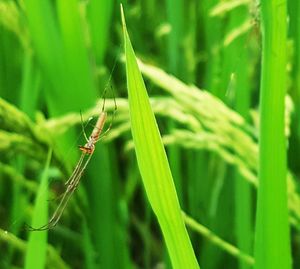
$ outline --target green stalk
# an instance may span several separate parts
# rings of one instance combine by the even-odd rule
[[[15,41],[15,37],[11,35],[11,33],[7,31],[3,25],[0,25],[0,86],[0,96],[14,104],[16,104],[18,100],[19,96],[19,91],[17,90],[19,87],[19,80],[14,78],[19,74],[20,70],[19,72],[20,59],[22,56],[19,43]],[[3,17],[10,11],[6,10],[5,11],[1,10],[0,15],[0,24]],[[5,5],[2,0],[1,4]]]
[[[114,180],[113,182],[112,169],[110,159],[109,149],[107,145],[103,145],[99,143],[96,149],[95,156],[93,156],[93,160],[90,165],[90,180],[87,189],[89,194],[90,216],[91,216],[89,225],[91,229],[91,233],[95,250],[98,254],[98,260],[101,261],[101,265],[103,268],[121,268],[117,266],[120,261],[120,253],[121,245],[119,248],[115,248],[115,242],[117,237],[115,224],[116,222],[115,205]],[[110,255],[114,252],[114,256]],[[96,263],[97,267],[100,265]]]
[[[234,171],[235,183],[234,181],[235,193],[234,197],[235,199],[235,230],[237,243],[237,247],[242,251],[249,254],[253,252],[253,229],[252,214],[253,210],[252,205],[251,185],[243,178],[237,170]],[[230,46],[232,50],[239,55],[238,59],[234,58],[236,62],[237,60],[236,69],[232,71],[235,72],[236,78],[235,89],[235,108],[238,113],[246,119],[250,118],[249,117],[251,87],[250,89],[249,71],[250,71],[248,67],[250,63],[248,49],[245,48],[248,37],[248,35],[243,35],[236,39]],[[248,12],[247,7],[243,6],[232,11],[231,17],[232,23],[236,28],[243,23],[247,18]],[[244,260],[239,259],[239,269],[250,269],[251,266],[244,261]]]
[[[171,27],[171,30],[168,36],[168,52],[169,68],[170,72],[176,75],[180,74],[181,67],[180,62],[180,54],[181,56],[180,46],[182,45],[183,23],[183,0],[166,0],[166,4],[167,18],[169,23]]]
[[[262,70],[260,101],[260,129],[259,144],[260,148],[259,157],[259,184],[257,206],[255,253],[255,269],[287,269],[291,268],[291,259],[287,201],[287,192],[286,175],[287,171],[286,162],[286,142],[284,132],[284,102],[286,90],[286,24],[287,20],[286,13],[286,1],[278,0],[264,0],[261,2],[262,14],[262,25],[263,47]]]
[[[95,56],[97,65],[102,65],[108,42],[108,36],[110,27],[114,1],[110,0],[102,1],[94,0],[90,0],[88,8],[88,18],[90,29],[91,41]]]
[[[28,26],[36,58],[43,72],[43,78],[46,78],[47,83],[47,87],[51,88],[52,91],[45,91],[46,98],[52,115],[56,115],[69,110],[65,109],[65,104],[70,103],[70,97],[73,93],[69,91],[68,99],[63,99],[60,94],[62,90],[66,92],[68,88],[63,75],[65,72],[64,64],[65,60],[64,56],[62,52],[63,51],[57,23],[55,19],[53,8],[49,1],[24,0],[24,5],[26,13],[26,18],[28,22]],[[60,96],[60,102],[57,102],[57,99],[51,97],[51,93],[53,91],[55,96]]]
[[[200,17],[201,19],[200,24],[202,28],[204,39],[204,47],[207,59],[205,63],[205,69],[203,80],[203,85],[205,89],[218,96],[218,92],[220,81],[220,70],[221,56],[219,46],[218,44],[221,44],[222,35],[221,20],[218,18],[213,18],[209,15],[211,8],[219,1],[215,0],[206,0],[202,1],[199,1],[200,9]],[[198,197],[197,207],[201,206],[204,212],[208,212],[211,204],[211,196],[215,180],[214,174],[212,172],[218,169],[206,169],[212,166],[214,155],[213,153],[209,153],[205,151],[199,151],[197,158],[197,169],[196,174],[199,187],[194,186],[194,191]],[[210,266],[211,262],[215,262],[219,259],[211,259],[210,257],[216,257],[216,248],[212,247],[208,242],[204,241],[198,255],[203,258],[201,260],[203,267],[208,268],[214,268]],[[209,226],[210,220],[208,214],[202,214],[201,222]],[[199,208],[195,208],[198,212],[196,216],[190,208],[190,213],[196,220],[200,221],[199,216],[200,212]],[[191,191],[189,191],[189,195],[191,195]]]
[[[154,212],[157,218],[163,234],[172,264],[173,268],[199,268],[181,214],[180,207],[175,188],[171,172],[155,118],[152,110],[142,76],[138,67],[136,59],[126,28],[124,14],[121,6],[121,10],[125,47],[126,69],[131,124],[131,128],[138,164],[148,198]]]
[[[182,64],[180,61],[180,56],[182,52],[180,49],[180,45],[182,45],[183,27],[183,4],[182,0],[166,0],[167,19],[171,27],[171,30],[168,36],[168,47],[167,51],[168,53],[167,57],[168,61],[168,68],[171,73],[180,77]],[[174,145],[168,148],[168,153],[170,166],[172,171],[175,184],[179,199],[181,203],[183,202],[182,195],[183,194],[182,185],[181,153],[179,148]],[[170,120],[168,122],[168,128],[171,132],[176,126],[174,121]]]
[[[23,75],[21,88],[20,99],[20,106],[22,111],[25,112],[32,120],[34,117],[34,113],[37,107],[38,103],[40,81],[40,76],[39,72],[36,67],[33,58],[34,57],[30,54],[28,53],[24,55]]]
[[[299,1],[294,1],[296,2],[293,2],[295,9],[295,17],[294,15],[295,20],[294,24],[296,25],[295,34],[295,43],[296,49],[295,47],[296,53],[295,51],[296,58],[295,56],[296,74],[295,80],[296,86],[296,109],[296,113],[298,116],[297,118],[299,123],[300,115],[299,117],[300,107],[300,5]],[[300,142],[300,124],[298,124],[298,139]]]
[[[26,254],[25,259],[25,269],[34,268],[44,268],[46,263],[47,245],[47,241],[48,235],[47,231],[45,232],[33,232],[29,233],[29,237],[28,241]],[[40,227],[46,223],[48,218],[48,204],[47,200],[48,194],[48,173],[52,154],[52,150],[50,148],[49,150],[46,163],[45,168],[41,177],[41,181],[35,203],[32,222],[32,227]]]
[[[87,107],[91,105],[96,97],[96,91],[93,79],[93,75],[91,71],[88,52],[85,46],[83,29],[82,28],[80,15],[78,9],[78,0],[66,0],[64,1],[57,1],[57,11],[58,19],[60,24],[61,38],[63,46],[63,52],[65,57],[64,70],[62,74],[61,74],[67,82],[72,98],[79,106],[74,109]],[[69,105],[69,109],[75,106]],[[63,93],[60,95],[66,97]]]
[[[201,1],[204,29],[205,40],[206,42],[205,46],[208,53],[207,58],[210,60],[207,60],[205,67],[204,87],[217,96],[221,96],[220,89],[221,89],[220,85],[221,59],[221,55],[219,45],[221,43],[222,35],[222,23],[223,23],[221,19],[215,17],[211,17],[209,14],[212,7],[219,2],[216,0],[204,0],[206,1]]]

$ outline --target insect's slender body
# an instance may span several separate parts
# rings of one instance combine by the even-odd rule
[[[95,149],[95,145],[101,138],[104,135],[110,130],[112,124],[111,122],[109,126],[106,131],[102,133],[105,123],[107,119],[107,114],[104,110],[104,102],[103,106],[102,111],[99,116],[92,132],[88,139],[84,132],[84,135],[86,139],[86,144],[83,146],[79,146],[79,148],[82,152],[79,160],[73,172],[65,184],[66,185],[66,189],[62,197],[58,206],[47,224],[42,226],[38,228],[29,227],[29,230],[34,231],[41,231],[49,229],[55,227],[63,213],[66,206],[70,198],[76,189],[85,170],[93,154]],[[117,107],[115,102],[115,110],[113,116],[113,118]]]
[[[70,198],[76,189],[85,170],[93,154],[95,149],[95,145],[101,138],[107,134],[112,126],[113,121],[117,110],[116,100],[114,95],[114,91],[112,91],[114,100],[114,112],[113,110],[111,121],[107,129],[103,132],[104,125],[107,119],[107,114],[104,109],[105,109],[105,97],[107,89],[112,77],[113,72],[115,68],[117,62],[117,58],[116,58],[107,84],[104,90],[103,95],[103,103],[102,110],[98,117],[97,121],[89,138],[86,135],[82,124],[82,126],[84,135],[86,142],[84,146],[78,146],[82,153],[79,160],[74,170],[69,178],[65,183],[66,189],[62,196],[59,204],[53,214],[48,223],[44,225],[39,228],[27,227],[32,231],[41,231],[50,229],[55,227],[62,215],[65,209]]]
[[[79,146],[79,149],[83,152],[87,154],[91,154],[93,153],[95,148],[95,144],[99,139],[100,135],[102,132],[105,122],[107,118],[107,114],[106,112],[102,112],[99,116],[96,124],[90,136],[87,140],[87,143],[83,146]]]

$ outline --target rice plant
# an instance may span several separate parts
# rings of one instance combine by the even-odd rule
[[[300,220],[299,166],[300,136],[299,114],[300,108],[299,77],[299,18],[300,4],[296,1],[263,0],[259,4],[251,0],[124,1],[122,14],[118,2],[97,0],[84,1],[76,0],[55,1],[19,0],[0,0],[0,268],[146,268],[256,269],[295,268],[300,267],[299,242]],[[98,133],[97,117],[105,110],[106,124],[87,166],[76,166],[80,153],[93,130]],[[79,183],[71,194],[56,224],[43,231],[30,231],[29,227],[40,227],[48,222],[63,197],[73,170]]]

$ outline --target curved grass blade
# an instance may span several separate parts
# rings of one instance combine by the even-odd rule
[[[199,267],[181,215],[180,207],[168,162],[156,121],[152,110],[142,76],[138,67],[136,58],[126,29],[124,14],[121,6],[121,10],[125,48],[127,84],[128,90],[131,125],[131,129],[138,163],[144,186],[150,203],[160,225],[166,244],[173,268],[188,268],[190,269]]]

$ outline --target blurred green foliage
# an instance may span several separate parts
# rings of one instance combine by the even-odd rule
[[[77,145],[85,143],[81,128],[81,111],[87,135],[92,130],[94,121],[89,117],[97,117],[101,111],[103,90],[109,81],[115,93],[118,109],[110,132],[96,145],[96,150],[79,187],[56,228],[48,232],[48,241],[39,242],[46,253],[46,268],[171,268],[158,223],[149,206],[140,177],[131,139],[125,75],[121,48],[123,42],[118,1],[80,0],[0,0],[0,255],[0,268],[23,268],[30,252],[35,251],[35,244],[29,244],[30,233],[24,229],[24,223],[31,223],[36,213],[34,207],[40,183],[47,170],[49,200],[46,191],[38,198],[48,202],[49,212],[53,212],[66,181],[73,169],[79,155]],[[254,222],[258,167],[258,112],[261,51],[259,5],[250,0],[158,1],[123,1],[128,31],[137,56],[141,59],[139,65],[145,80],[152,108],[156,116],[169,159],[182,210],[189,214],[184,216],[196,256],[202,269],[233,268],[252,268],[253,258]],[[299,187],[300,165],[299,161],[300,143],[300,55],[299,32],[300,4],[296,1],[288,0],[289,20],[286,69],[288,80],[286,103],[286,137],[288,141],[288,200],[294,269],[300,266],[299,248],[300,208]],[[109,114],[108,125],[114,108],[111,90],[107,91],[105,107]],[[49,150],[53,151],[48,170],[46,165]],[[117,66],[109,79],[116,58]]]

